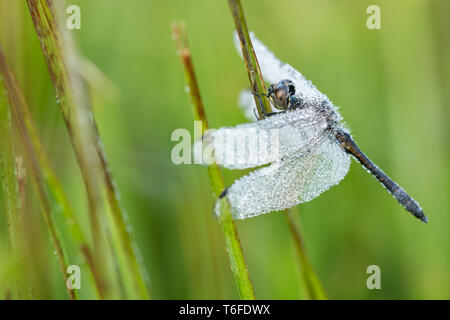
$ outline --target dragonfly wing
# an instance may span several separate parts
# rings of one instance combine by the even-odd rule
[[[253,32],[250,32],[250,36],[263,76],[267,82],[274,83],[284,79],[291,79],[295,84],[297,94],[307,103],[317,104],[328,99],[326,95],[322,93],[308,80],[298,71],[290,65],[282,62],[261,42],[256,38]],[[242,50],[237,33],[235,31],[234,38],[236,48],[242,57]]]
[[[244,91],[243,89],[239,95],[238,102],[238,104],[246,118],[251,121],[255,121],[258,120],[255,113],[256,111],[256,106],[253,95],[250,90],[246,89]]]
[[[241,124],[233,127],[224,127],[207,133],[203,139],[204,150],[214,150],[213,156],[216,163],[227,168],[234,169],[242,169],[255,167],[279,161],[284,158],[294,153],[300,152],[323,136],[327,129],[328,125],[327,120],[325,115],[318,112],[312,108],[298,109],[278,114],[257,122]],[[208,153],[204,151],[204,155]]]
[[[312,200],[323,192],[340,182],[345,176],[349,169],[350,163],[350,157],[339,145],[331,133],[326,133],[308,150],[300,154],[295,154],[271,165],[254,171],[238,180],[228,189],[227,195],[235,219],[243,219],[270,212],[292,207],[298,204]]]

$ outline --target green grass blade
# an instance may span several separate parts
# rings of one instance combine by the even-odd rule
[[[29,152],[33,152],[36,159],[43,174],[42,179],[49,198],[52,208],[56,207],[60,208],[60,212],[65,218],[65,222],[70,232],[73,239],[84,258],[94,278],[97,291],[100,298],[104,298],[105,296],[103,281],[94,261],[92,251],[78,222],[75,214],[71,206],[67,195],[63,189],[50,163],[49,158],[37,131],[26,103],[13,74],[11,72],[12,83],[15,89],[14,94],[17,98],[19,105],[12,105],[18,115],[15,119],[20,122],[16,125],[26,130],[24,137],[30,141],[24,142],[24,146],[28,145],[32,145],[33,149]]]
[[[243,10],[240,0],[228,0],[237,31],[240,41],[244,60],[246,65],[251,87],[256,92],[266,93],[265,83],[253,48]],[[286,209],[285,213],[287,220],[298,254],[300,267],[302,271],[302,276],[309,295],[310,299],[326,299],[326,295],[320,282],[307,257],[301,235],[300,228],[293,217],[292,209]],[[265,96],[261,96],[262,104],[267,113],[271,111],[271,104]],[[261,108],[257,108],[258,114],[260,119],[264,118]],[[255,102],[257,106],[261,103],[255,94]]]
[[[230,209],[227,199],[225,198],[220,201],[220,210],[219,221],[225,236],[226,250],[228,254],[231,268],[239,294],[242,299],[251,300],[255,299],[255,295],[248,271],[238,234]],[[173,27],[173,35],[176,42],[178,51],[185,73],[185,77],[190,90],[189,90],[192,102],[195,120],[202,121],[202,135],[208,128],[208,124],[194,71],[190,50],[188,46],[184,28],[174,24]],[[211,186],[215,195],[218,196],[224,190],[225,186],[221,172],[217,165],[214,164],[207,167],[210,178]]]
[[[82,102],[83,98],[76,91],[80,91],[81,85],[74,74],[69,74],[67,67],[70,63],[69,59],[64,58],[60,43],[56,25],[50,13],[48,2],[36,0],[27,1],[30,12],[47,65],[56,96],[57,101],[59,105],[81,170],[87,193],[89,206],[92,237],[94,240],[94,245],[97,253],[102,252],[102,248],[103,242],[101,237],[99,217],[102,209],[101,194],[100,189],[97,183],[97,175],[95,163],[93,159],[94,150],[91,144],[88,143],[89,129],[86,125],[81,125],[82,121],[86,119],[87,115],[87,111],[81,107],[77,109],[77,105],[84,105]]]
[[[299,216],[296,208],[285,209],[285,214],[294,242],[299,260],[299,266],[301,270],[303,280],[308,294],[310,299],[317,300],[327,300],[327,295],[313,267],[309,260],[307,255],[305,246],[302,235],[300,223],[296,220],[299,220]]]
[[[9,104],[3,76],[1,76],[0,79],[0,164],[1,184],[4,200],[4,204],[8,228],[8,238],[10,247],[14,250],[17,248],[17,239],[19,226],[17,205],[18,201],[17,186],[14,170],[15,167],[13,157],[11,125]]]
[[[40,168],[38,160],[32,150],[32,146],[25,127],[19,118],[16,107],[12,107],[11,111],[14,121],[18,126],[18,131],[24,144],[24,150],[25,150],[31,171],[32,176],[35,183],[43,210],[45,220],[51,236],[52,241],[54,245],[57,258],[66,284],[68,277],[67,270],[69,258],[60,235],[60,231],[54,219],[54,211],[48,198],[43,179],[43,174]],[[16,94],[14,82],[13,78],[2,52],[0,50],[0,71],[5,83],[6,90],[9,94],[10,106],[17,106],[20,104],[18,96]],[[66,287],[70,299],[78,299],[78,293],[76,289],[71,290]]]
[[[244,61],[248,72],[249,80],[253,91],[263,93],[267,92],[262,74],[253,48],[242,6],[240,0],[228,0],[228,1],[235,24],[236,30],[240,40]],[[271,106],[269,101],[266,96],[261,96],[261,101],[266,112],[271,112]],[[264,118],[261,108],[257,108],[258,114],[260,119]],[[260,104],[260,102],[256,95],[254,97],[256,106]]]
[[[90,106],[86,102],[87,96],[83,91],[83,83],[76,71],[71,69],[76,61],[76,56],[67,37],[57,25],[52,1],[27,0],[28,5],[48,68],[53,85],[77,158],[86,186],[91,210],[93,230],[98,230],[99,217],[101,213],[101,198],[106,194],[110,209],[110,216],[107,220],[110,228],[104,232],[113,238],[107,241],[116,245],[122,281],[126,285],[128,296],[132,298],[148,299],[150,296],[148,286],[148,278],[135,242],[125,213],[122,209],[117,197],[118,192],[114,185],[112,175],[108,165],[99,134]],[[95,231],[93,236],[97,236]]]
[[[25,254],[25,237],[21,213],[19,209],[21,200],[18,182],[18,175],[16,180],[15,168],[12,141],[12,130],[9,103],[7,92],[3,75],[0,74],[0,165],[1,187],[6,217],[11,258],[18,261],[22,262]],[[27,277],[22,276],[20,272],[16,272],[14,296],[18,299],[31,299],[31,289],[29,286]],[[0,47],[0,55],[2,54]],[[22,269],[26,269],[25,265]]]

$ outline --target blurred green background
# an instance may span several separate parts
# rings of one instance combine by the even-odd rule
[[[341,299],[446,299],[450,298],[449,213],[450,25],[450,3],[444,0],[350,1],[243,0],[243,4],[249,27],[280,59],[296,67],[337,105],[363,151],[421,204],[431,223],[424,224],[413,218],[355,161],[343,182],[315,199],[298,207],[309,257],[330,298]],[[171,35],[170,22],[185,20],[196,72],[210,125],[215,128],[247,121],[237,107],[238,92],[249,85],[244,63],[235,51],[232,41],[234,27],[227,1],[70,0],[65,3],[81,7],[81,30],[70,31],[82,54],[96,65],[112,82],[93,94],[93,106],[110,163],[150,278],[152,297],[159,299],[219,299],[238,298],[224,246],[223,234],[212,214],[213,198],[205,168],[192,165],[173,165],[170,156],[175,143],[170,140],[173,129],[186,128],[193,132],[193,117],[182,70]],[[55,101],[48,73],[25,1],[0,0],[0,42],[22,88],[52,161],[75,208],[87,228],[87,207],[84,187],[60,112]],[[304,299],[306,295],[288,225],[280,212],[236,222],[257,299]],[[27,213],[33,224],[33,280],[36,298],[64,300],[67,296],[33,185],[30,180],[27,195]],[[0,297],[4,298],[4,282],[13,272],[8,264],[7,231],[3,213],[0,217]],[[366,9],[372,3],[381,7],[381,30],[368,30]],[[381,267],[381,290],[368,290],[366,269],[370,264]],[[89,279],[83,276],[81,298],[92,298],[94,290]],[[225,171],[226,184],[230,184],[244,172]]]

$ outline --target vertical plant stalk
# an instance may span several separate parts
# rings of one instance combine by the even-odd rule
[[[131,297],[138,297],[142,299],[149,299],[148,278],[140,254],[136,245],[125,213],[121,208],[118,198],[118,192],[115,186],[104,152],[96,123],[89,105],[84,101],[86,97],[81,93],[83,85],[75,71],[71,69],[76,61],[74,56],[69,55],[73,52],[64,51],[63,40],[57,25],[52,0],[27,0],[32,19],[45,57],[55,91],[59,100],[59,104],[84,178],[88,195],[92,193],[105,193],[109,202],[114,242],[118,248],[120,269],[125,284]],[[95,173],[90,174],[92,162],[91,157],[95,157]],[[91,208],[96,212],[96,197],[91,198]],[[102,177],[102,182],[97,182],[97,174],[99,170]],[[83,127],[81,123],[88,123]],[[66,46],[71,44],[65,41]]]
[[[57,258],[66,284],[68,277],[67,270],[69,258],[63,244],[59,229],[54,220],[51,204],[47,196],[43,180],[38,161],[35,155],[32,151],[31,141],[25,137],[27,136],[25,127],[18,118],[19,116],[16,111],[16,108],[12,107],[11,112],[16,124],[18,124],[18,131],[24,143],[24,148],[28,158],[33,178],[35,182],[41,204],[43,208],[44,216],[45,220],[51,236],[52,241],[54,245]],[[8,94],[9,102],[10,106],[18,106],[20,103],[14,89],[14,82],[2,52],[0,50],[0,72],[5,84],[3,88]],[[77,290],[71,290],[67,288],[68,294],[70,299],[78,299],[78,295]]]
[[[99,130],[91,109],[89,104],[87,108],[92,117],[91,126],[91,134],[97,156],[100,162],[100,171],[104,180],[103,189],[107,196],[111,212],[113,223],[118,236],[113,238],[118,240],[117,245],[122,253],[123,257],[121,262],[128,271],[125,272],[127,277],[132,277],[128,281],[133,283],[133,293],[132,297],[139,297],[142,299],[150,299],[149,284],[149,280],[140,251],[136,244],[128,217],[127,213],[123,208],[119,200],[120,194],[113,177],[101,139]],[[56,14],[53,5],[52,0],[47,0],[46,15],[52,25],[53,23],[58,31],[58,26],[56,20]],[[74,61],[77,65],[81,64],[81,68],[85,71],[86,61],[72,53]],[[71,46],[70,39],[66,39],[66,45]],[[57,32],[55,30],[55,37],[57,41]],[[62,43],[57,42],[60,47]],[[124,286],[123,282],[119,285]],[[94,68],[91,65],[90,70]],[[113,253],[114,257],[117,254]]]
[[[17,173],[16,176],[18,188],[18,193],[20,212],[20,216],[22,221],[25,221],[26,207],[26,187],[27,183],[26,176],[26,169],[23,162],[23,157],[20,155],[15,158],[15,161]]]
[[[241,47],[248,74],[251,87],[254,92],[263,93],[267,92],[265,84],[253,46],[250,37],[246,21],[240,0],[228,0],[231,11],[235,24],[236,30],[240,39]],[[266,96],[261,96],[262,106],[267,112],[271,112],[271,106],[269,101]],[[259,119],[263,119],[264,115],[261,108],[257,108]],[[255,103],[258,107],[261,104],[258,97],[254,95]]]
[[[12,136],[12,131],[9,106],[8,97],[5,86],[5,81],[3,75],[0,78],[0,164],[1,186],[3,194],[7,225],[8,227],[8,237],[9,245],[13,252],[17,247],[17,241],[19,229],[19,216],[17,208],[18,198],[17,189],[17,185],[14,170],[15,167],[13,159]]]
[[[285,214],[291,234],[293,237],[297,253],[299,260],[299,264],[301,269],[302,277],[304,282],[310,299],[317,300],[326,300],[327,296],[325,291],[307,256],[306,249],[301,232],[301,225],[296,219],[299,215],[296,208],[285,209]]]
[[[42,173],[42,178],[52,209],[56,206],[60,208],[73,239],[77,245],[93,275],[97,291],[100,298],[105,298],[105,293],[104,282],[95,264],[92,251],[78,222],[67,196],[62,187],[52,167],[48,156],[43,146],[43,144],[35,127],[31,115],[15,78],[9,69],[9,77],[13,91],[10,91],[10,95],[14,95],[15,99],[19,104],[11,104],[12,113],[17,115],[14,119],[17,127],[26,129],[21,135],[24,148],[28,145],[34,147],[28,152],[32,152],[37,160]],[[24,187],[22,181],[18,173],[19,187],[20,192]]]
[[[231,213],[229,204],[226,198],[221,200],[220,204],[221,208],[219,217],[219,221],[225,236],[226,250],[228,254],[231,268],[239,294],[242,299],[251,300],[255,299],[255,296],[236,227]],[[202,135],[209,128],[198,86],[194,71],[191,55],[183,25],[173,24],[172,29],[173,35],[185,74],[186,81],[189,87],[190,96],[192,101],[194,116],[195,120],[202,122]],[[211,186],[215,195],[218,197],[225,187],[224,181],[220,170],[215,163],[207,167],[210,178]]]
[[[99,217],[101,209],[101,195],[98,187],[96,173],[95,159],[93,159],[93,148],[87,143],[89,131],[86,127],[81,125],[80,121],[86,119],[86,110],[77,109],[77,104],[82,104],[79,97],[72,87],[70,81],[75,78],[70,75],[67,69],[68,62],[64,60],[63,53],[60,44],[56,26],[53,22],[50,9],[48,5],[45,1],[37,0],[27,0],[29,9],[47,65],[56,96],[57,101],[60,107],[75,153],[83,178],[88,199],[92,236],[97,255],[102,251],[102,242],[99,221]],[[80,85],[79,84],[72,86],[78,90]]]
[[[228,0],[229,4],[241,45],[244,60],[246,65],[251,87],[254,92],[265,93],[267,92],[265,85],[264,79],[262,75],[256,55],[253,48],[243,10],[240,0]],[[300,267],[302,270],[302,277],[305,283],[310,299],[326,299],[326,295],[320,282],[318,277],[314,271],[307,257],[299,226],[293,216],[294,208],[284,210],[287,220],[298,254]],[[266,97],[261,94],[261,102],[256,95],[254,97],[257,108],[259,119],[265,118],[262,108],[268,112],[272,111],[270,103]]]
[[[32,283],[32,277],[30,276],[32,265],[30,257],[31,250],[30,245],[31,242],[26,231],[27,230],[26,225],[27,221],[26,212],[26,190],[27,184],[26,169],[24,166],[23,156],[21,155],[15,157],[16,171],[16,177],[17,181],[20,213],[21,243],[21,258],[20,262],[22,265],[22,271],[24,274],[20,275],[20,284],[22,293],[17,297],[22,300],[32,300],[33,298],[31,283]],[[1,48],[0,53],[1,55]]]
[[[19,259],[20,263],[24,254],[23,250],[25,243],[25,236],[23,226],[23,221],[19,210],[21,199],[19,192],[20,185],[16,179],[12,140],[12,130],[10,113],[8,97],[6,89],[4,77],[0,73],[0,163],[1,189],[3,193],[4,210],[6,214],[6,218],[8,234],[8,239],[10,251],[10,255],[13,260]],[[19,299],[26,299],[30,298],[30,291],[25,278],[19,275],[13,280],[15,281],[13,295]]]

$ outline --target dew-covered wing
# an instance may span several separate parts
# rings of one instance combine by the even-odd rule
[[[235,219],[243,219],[270,212],[292,207],[298,204],[312,200],[323,192],[340,182],[345,176],[349,169],[350,163],[350,157],[335,140],[331,133],[327,133],[306,152],[292,155],[283,160],[252,172],[236,181],[228,190],[227,195]]]
[[[298,71],[290,65],[282,62],[261,42],[256,38],[253,32],[250,32],[250,36],[254,49],[262,74],[267,82],[273,83],[285,79],[290,79],[295,82],[296,92],[305,102],[309,103],[318,104],[324,100],[328,99],[326,95],[322,93],[308,80]],[[242,50],[237,33],[235,32],[234,37],[236,49],[242,57]]]
[[[318,111],[311,106],[310,108],[298,109],[272,116],[260,121],[242,124],[232,127],[224,127],[213,131],[205,135],[203,141],[204,149],[203,154],[206,159],[209,150],[214,150],[214,158],[216,163],[227,168],[234,169],[242,169],[255,167],[279,161],[295,153],[300,154],[305,151],[325,134],[328,126],[326,115]]]

